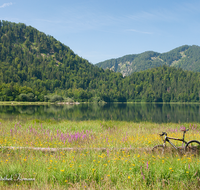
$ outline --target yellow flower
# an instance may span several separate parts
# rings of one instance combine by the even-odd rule
[[[129,179],[132,177],[128,176],[128,180]]]
[[[59,170],[62,172],[64,172],[64,170]]]
[[[187,175],[189,172],[190,171],[186,171]]]

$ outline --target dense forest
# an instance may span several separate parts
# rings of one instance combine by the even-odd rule
[[[200,72],[200,47],[198,46],[193,45],[193,46],[184,45],[184,46],[179,47],[170,51],[166,53],[159,53],[151,51],[149,51],[139,54],[127,55],[116,59],[112,59],[101,62],[95,65],[100,68],[107,69],[107,68],[112,70],[116,72],[119,72],[123,74],[123,76],[127,76],[135,72],[146,70],[152,68],[153,68],[164,65],[171,66],[178,68],[182,68],[183,70],[196,71]]]
[[[174,102],[178,101],[185,102],[195,102],[200,100],[200,73],[197,72],[185,71],[181,69],[158,64],[156,68],[151,69],[134,73],[127,77],[123,77],[121,73],[117,73],[107,69],[105,70],[94,65],[74,53],[71,49],[54,38],[43,33],[32,27],[21,23],[17,24],[6,21],[0,21],[0,101],[65,101],[70,98],[75,101],[94,101],[117,102],[135,101],[158,102]],[[149,52],[149,56],[157,57],[158,53]],[[185,46],[181,48],[181,52],[192,48]],[[189,55],[190,50],[184,53],[189,57],[193,55],[193,50]],[[160,59],[165,59],[165,53]],[[174,57],[170,63],[174,63]],[[177,56],[172,53],[175,58]],[[184,59],[182,63],[184,66]]]

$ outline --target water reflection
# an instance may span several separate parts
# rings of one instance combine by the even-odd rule
[[[191,105],[185,104],[107,104],[103,105],[91,104],[82,104],[78,105],[39,105],[35,106],[31,105],[30,106],[24,105],[10,106],[0,105],[0,118],[6,119],[24,117],[28,119],[53,119],[57,120],[61,119],[76,120],[78,121],[83,120],[97,120],[95,119],[104,120],[109,120],[132,121],[138,122],[143,121],[149,121],[158,123],[175,122],[200,122],[200,112],[198,104]]]

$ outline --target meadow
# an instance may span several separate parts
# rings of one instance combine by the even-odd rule
[[[191,129],[186,134],[186,140],[188,141],[193,139],[200,140],[200,124],[196,123],[170,123],[160,124],[145,122],[136,123],[132,122],[114,121],[73,121],[61,120],[63,121],[47,120],[39,120],[35,119],[30,121],[22,120],[0,120],[0,189],[199,189],[200,185],[200,177],[199,156],[193,155],[187,155],[181,156],[175,153],[167,153],[163,155],[153,154],[151,151],[154,145],[161,144],[161,139],[158,134],[165,130],[171,136],[182,138],[182,133],[180,127],[185,127]],[[61,148],[56,151],[44,151],[28,149],[18,149],[18,147]],[[34,181],[20,181],[16,179],[28,178],[35,179]],[[5,178],[12,178],[12,181],[4,181]],[[72,148],[71,150],[63,150],[62,148]],[[9,147],[15,147],[15,149],[7,148]],[[182,145],[174,143],[178,146]]]

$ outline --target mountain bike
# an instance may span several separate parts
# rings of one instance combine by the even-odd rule
[[[167,142],[175,149],[179,152],[178,153],[182,155],[186,153],[199,154],[200,154],[200,142],[196,140],[192,140],[188,142],[186,141],[185,140],[185,135],[188,130],[189,132],[189,129],[186,129],[184,128],[180,130],[183,131],[183,138],[180,138],[182,139],[167,136],[167,134],[166,132],[162,132],[162,134],[158,134],[163,138],[163,144],[160,144],[153,147],[152,152],[159,153],[163,154],[166,150],[169,150],[166,145]],[[182,141],[182,147],[178,147],[173,144],[170,140],[181,141]]]

